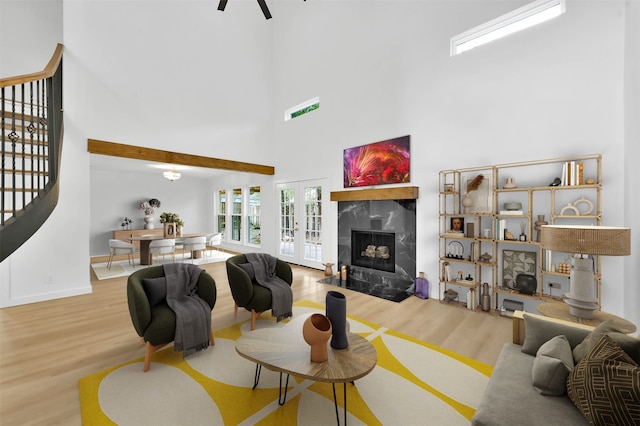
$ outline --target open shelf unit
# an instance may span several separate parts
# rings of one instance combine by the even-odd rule
[[[501,309],[506,301],[522,304],[522,309],[532,311],[540,302],[561,302],[563,294],[569,291],[569,271],[562,268],[569,263],[571,254],[551,252],[540,248],[537,236],[540,224],[553,224],[602,225],[602,157],[598,154],[439,171],[439,293],[442,301],[446,290],[452,289],[458,292],[457,301],[466,306],[468,297],[473,303],[472,309],[480,311],[482,284],[487,282],[490,294],[490,313]],[[526,294],[515,287],[518,273],[535,276],[536,288],[531,294]],[[601,299],[600,259],[596,256],[594,276],[599,306]],[[516,203],[508,208],[504,203]],[[556,178],[562,181],[558,184],[553,183]]]

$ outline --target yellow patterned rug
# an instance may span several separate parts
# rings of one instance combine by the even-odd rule
[[[278,405],[279,374],[262,368],[259,386],[252,390],[256,365],[236,354],[235,339],[250,330],[248,320],[215,332],[215,345],[186,359],[170,347],[154,354],[150,371],[143,373],[143,357],[80,379],[79,386],[83,425],[329,425],[337,423],[331,384],[290,378],[286,404]],[[348,423],[352,425],[364,424],[403,425],[420,424],[441,425],[468,425],[480,400],[492,371],[491,366],[354,317],[348,316],[350,330],[370,340],[378,353],[378,364],[371,373],[347,387]],[[285,327],[294,322],[303,321],[313,312],[324,313],[324,306],[307,301],[295,303],[293,318],[288,322],[275,323],[264,313],[258,321],[256,328]],[[342,404],[342,386],[337,386],[338,400]]]

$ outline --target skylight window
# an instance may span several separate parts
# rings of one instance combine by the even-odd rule
[[[305,114],[319,108],[319,97],[316,97],[303,103],[295,106],[286,110],[284,114],[284,120],[287,121]]]
[[[556,17],[565,12],[566,7],[565,0],[538,0],[472,29],[451,38],[451,57],[474,48]]]

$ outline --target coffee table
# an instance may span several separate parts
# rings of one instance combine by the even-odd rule
[[[289,375],[315,381],[331,383],[333,388],[334,403],[337,421],[340,425],[335,383],[343,383],[344,399],[344,425],[347,421],[347,403],[346,384],[363,377],[373,370],[377,362],[377,353],[372,344],[366,339],[354,333],[347,333],[349,345],[346,349],[334,349],[329,346],[327,361],[320,363],[310,362],[310,347],[304,340],[302,336],[302,321],[297,321],[286,326],[254,330],[240,337],[236,342],[236,350],[239,355],[257,364],[254,380],[254,390],[258,383],[262,366],[270,370],[280,373],[280,384],[279,405],[286,403]],[[283,397],[282,380],[283,374],[287,374]]]

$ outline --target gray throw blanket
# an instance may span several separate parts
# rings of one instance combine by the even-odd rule
[[[276,264],[277,258],[268,254],[260,253],[246,253],[247,260],[253,267],[257,283],[271,291],[272,299],[272,315],[278,321],[292,316],[292,307],[293,299],[291,287],[283,280],[276,275]]]
[[[167,287],[167,294],[166,298],[168,306],[176,313],[176,329],[174,343],[174,351],[183,351],[184,358],[198,351],[208,348],[211,325],[211,309],[207,302],[199,297],[196,293],[197,284],[200,274],[203,270],[196,265],[175,263],[164,265],[164,271]]]

